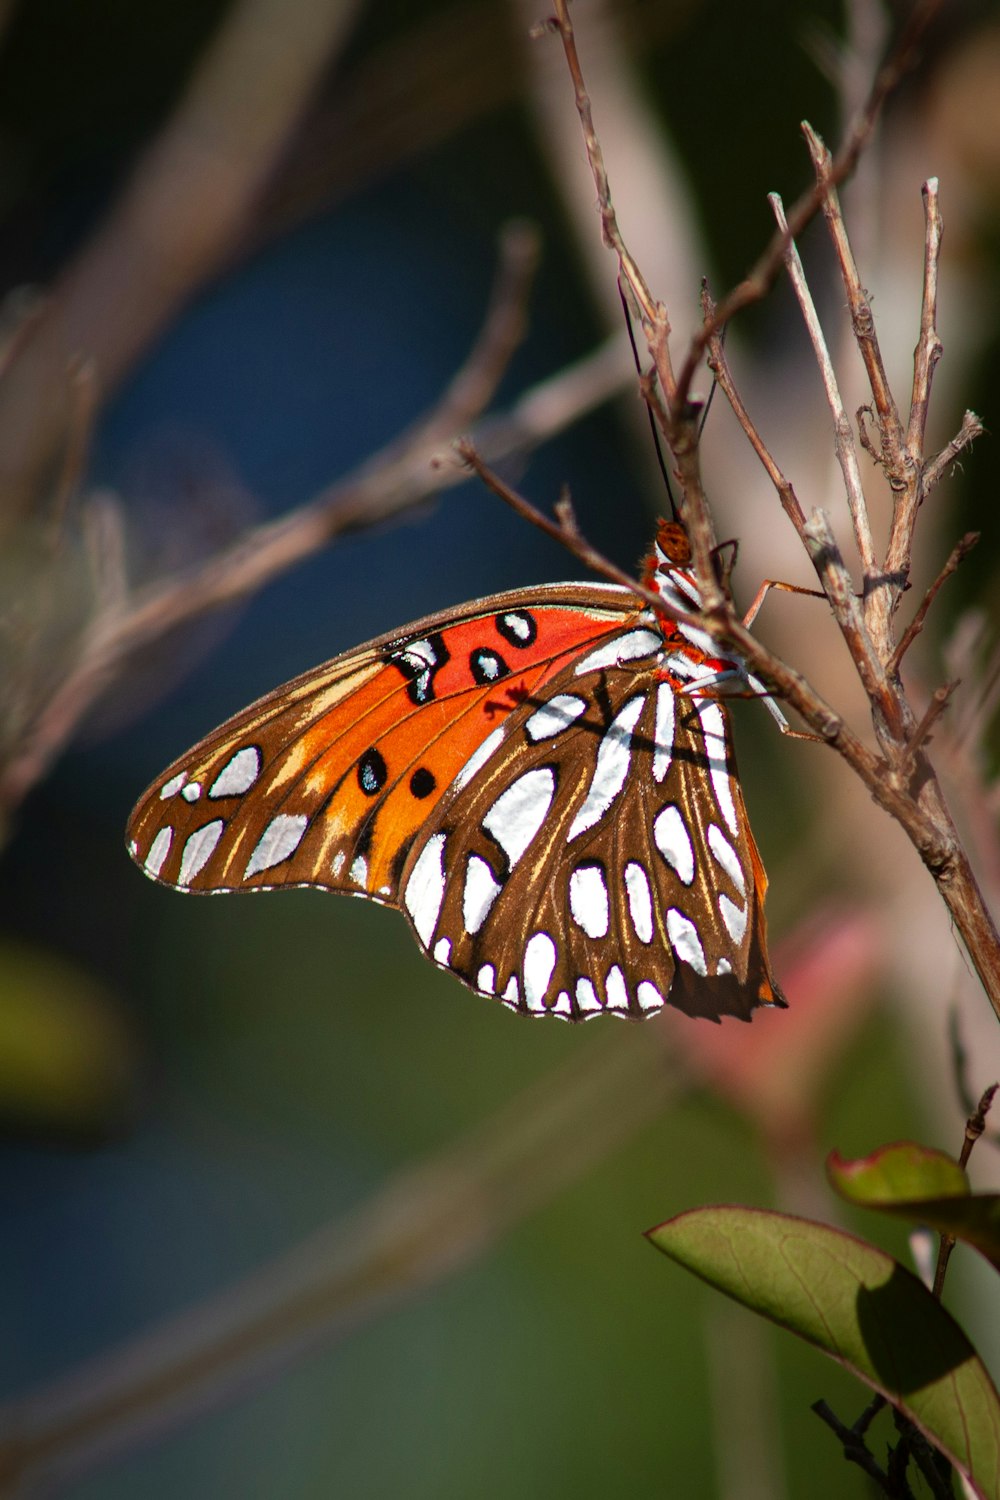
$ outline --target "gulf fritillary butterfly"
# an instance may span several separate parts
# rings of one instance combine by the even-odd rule
[[[660,617],[625,586],[592,583],[547,585],[504,593],[417,621],[304,674],[237,714],[168,768],[136,804],[128,828],[129,851],[148,876],[183,891],[208,892],[311,886],[363,896],[402,910],[425,954],[477,992],[521,1013],[584,1020],[603,1012],[640,1019],[670,1004],[693,1016],[749,1018],[755,1006],[785,1004],[770,972],[763,907],[767,883],[740,791],[727,714],[714,685],[733,677],[763,693],[737,657],[722,657],[705,631]],[[700,603],[683,527],[662,522],[644,578],[674,608],[695,611]]]

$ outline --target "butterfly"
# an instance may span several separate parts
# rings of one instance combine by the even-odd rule
[[[605,1012],[640,1020],[670,1004],[692,1016],[749,1018],[758,1005],[785,1005],[769,965],[764,907],[767,881],[743,801],[722,692],[733,680],[765,693],[737,656],[721,656],[707,632],[660,615],[627,587],[605,583],[557,583],[498,594],[406,625],[298,677],[231,718],[167,769],[140,798],[128,823],[128,848],[148,877],[187,892],[248,891],[303,885],[365,897],[402,911],[425,954],[476,992],[519,1012],[580,1021]],[[642,576],[667,604],[690,613],[700,606],[687,535],[679,522],[662,522]]]

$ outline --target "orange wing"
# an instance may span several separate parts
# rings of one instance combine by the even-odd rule
[[[510,712],[585,651],[637,615],[635,595],[613,585],[565,584],[501,594],[415,622],[304,674],[239,713],[171,765],[147,790],[132,812],[127,835],[130,854],[150,877],[183,890],[201,892],[313,885],[398,905],[400,878],[411,844],[461,770]]]

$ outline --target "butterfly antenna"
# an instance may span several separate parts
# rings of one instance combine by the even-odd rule
[[[654,444],[655,452],[670,504],[673,519],[677,520],[677,509],[672,491],[669,474],[664,458],[660,433],[650,406],[646,401],[646,409]],[[639,353],[634,335],[631,314],[621,281],[620,276],[617,283],[636,371],[642,377],[642,367]]]

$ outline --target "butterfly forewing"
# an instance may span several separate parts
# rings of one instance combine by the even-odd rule
[[[128,835],[132,855],[154,879],[191,891],[241,890],[303,884],[358,893],[396,904],[400,870],[410,845],[464,765],[524,695],[539,692],[548,678],[619,625],[636,607],[630,591],[613,587],[554,585],[535,591],[530,609],[521,590],[414,623],[290,682],[234,717],[174,764],[148,789],[131,816]]]

